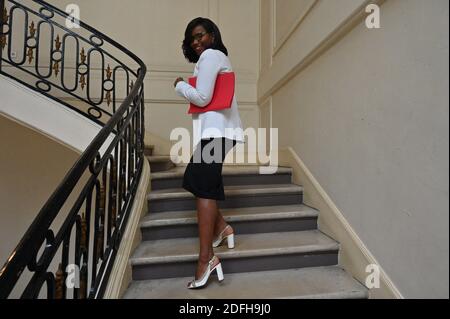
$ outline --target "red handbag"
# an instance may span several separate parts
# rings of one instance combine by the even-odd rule
[[[233,100],[235,89],[235,76],[234,72],[228,72],[224,73],[219,73],[216,79],[212,100],[208,105],[204,107],[200,107],[190,103],[188,114],[198,113],[202,113],[210,111],[215,111],[230,108]],[[197,77],[190,77],[188,80],[190,85],[195,88],[196,86]]]

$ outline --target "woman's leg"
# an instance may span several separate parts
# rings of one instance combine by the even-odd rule
[[[217,215],[214,230],[214,238],[218,237],[219,235],[225,228],[228,224],[223,217],[218,208],[217,210]],[[225,236],[233,232],[232,229],[227,229],[223,235],[225,235]]]
[[[214,230],[214,236],[216,237],[227,225],[227,224],[222,215],[219,209],[217,209],[217,215]]]
[[[198,263],[195,278],[199,280],[206,270],[208,262],[210,261],[214,254],[212,244],[214,234],[214,230],[217,217],[218,213],[218,208],[216,200],[211,199],[197,198],[197,208],[198,226],[200,246],[199,260]]]
[[[228,224],[223,217],[219,210],[219,208],[217,208],[217,214],[216,221],[214,229],[214,237],[218,237],[219,235],[225,228]],[[236,141],[225,138],[222,138],[222,155],[223,153],[222,160],[220,169],[222,173],[223,166],[223,163],[225,159],[228,152],[236,145]],[[234,231],[231,229],[227,229],[223,235],[228,235]]]

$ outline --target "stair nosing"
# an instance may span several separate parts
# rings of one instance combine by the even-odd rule
[[[259,188],[260,185],[249,185],[241,186],[240,185],[241,189],[228,189],[225,186],[225,196],[257,195],[274,194],[274,195],[283,194],[303,193],[303,187],[299,185],[291,184],[269,184],[265,186],[271,186],[273,187]],[[147,195],[147,199],[150,200],[178,199],[185,198],[194,198],[193,194],[187,191],[180,188],[175,188],[179,191],[174,191],[175,189],[168,189],[157,191],[158,193],[151,192]],[[255,194],[255,190],[257,191]]]
[[[218,252],[214,254],[222,260],[254,257],[273,256],[299,254],[325,252],[338,252],[340,247],[338,243],[332,244],[322,245],[318,248],[310,248],[316,245],[308,245],[288,248],[281,252],[278,248],[248,250],[244,253],[228,252]],[[198,254],[191,255],[185,255],[166,257],[137,257],[139,258],[132,257],[130,260],[132,266],[148,265],[155,264],[161,264],[197,261],[198,259]]]
[[[184,171],[175,172],[171,172],[167,171],[165,172],[156,172],[151,175],[152,180],[160,180],[176,178],[182,178],[184,174]],[[224,170],[222,173],[223,176],[236,176],[243,175],[241,176],[252,175],[267,175],[265,174],[258,174],[260,165],[255,168],[251,166],[248,168],[254,169],[256,172],[240,172],[238,168],[238,170]],[[275,172],[275,173],[269,175],[288,175],[293,173],[293,169],[290,167],[277,167],[281,170]]]
[[[170,156],[162,155],[146,155],[146,158],[151,162],[169,162],[173,163]],[[159,172],[156,172],[152,174],[156,174]]]
[[[314,232],[318,234],[318,236],[324,236],[329,238],[330,242],[328,243],[300,245],[290,247],[280,250],[280,247],[251,249],[239,250],[238,246],[233,249],[229,249],[222,251],[218,251],[215,253],[219,258],[224,260],[229,259],[233,259],[253,257],[273,256],[310,253],[325,252],[338,252],[340,248],[340,244],[319,231],[315,230],[316,231],[301,231],[304,232]],[[143,256],[139,257],[134,256],[129,259],[132,266],[138,266],[167,263],[175,263],[196,261],[198,258],[198,254],[194,252],[182,255],[164,256],[155,256],[147,257]],[[150,244],[156,241],[144,241],[140,245]],[[247,236],[257,236],[262,234],[252,234]],[[171,240],[173,239],[163,239],[157,241],[164,241]],[[301,233],[299,232],[285,232],[288,233]],[[237,239],[239,240],[240,235],[236,235]]]
[[[307,208],[304,210],[295,210],[283,212],[258,213],[258,212],[229,216],[224,215],[225,220],[229,222],[255,221],[272,220],[276,221],[277,220],[293,219],[304,218],[304,219],[311,218],[318,218],[319,212],[313,208]],[[146,228],[159,227],[179,225],[191,225],[197,223],[197,219],[194,215],[196,211],[189,211],[193,215],[192,217],[176,218],[168,218],[149,220],[143,220],[140,224],[140,228]],[[171,214],[168,211],[167,214]]]

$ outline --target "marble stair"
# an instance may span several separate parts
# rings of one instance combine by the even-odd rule
[[[147,159],[149,161],[150,167],[152,173],[160,172],[169,170],[175,167],[175,165],[171,160],[170,156],[168,155],[155,155],[154,152],[154,145],[145,145],[144,148],[144,155]]]
[[[152,190],[148,196],[149,212],[141,222],[142,241],[130,258],[133,279],[124,296],[128,299],[153,298],[219,298],[223,299],[276,298],[368,298],[368,290],[338,266],[339,243],[318,230],[317,223],[319,212],[303,203],[303,187],[292,183],[292,168],[279,167],[275,174],[265,175],[259,174],[259,166],[223,166],[226,200],[219,202],[220,211],[235,230],[236,247],[230,250],[225,245],[214,249],[221,261],[226,279],[220,284],[214,274],[206,287],[198,290],[189,290],[185,286],[195,273],[198,254],[198,246],[195,199],[190,193],[181,188],[184,166],[153,173],[151,177]]]

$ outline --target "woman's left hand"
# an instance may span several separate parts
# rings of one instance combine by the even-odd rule
[[[184,80],[182,77],[178,77],[175,81],[174,83],[174,87],[176,87],[177,83],[181,81],[185,81]]]

